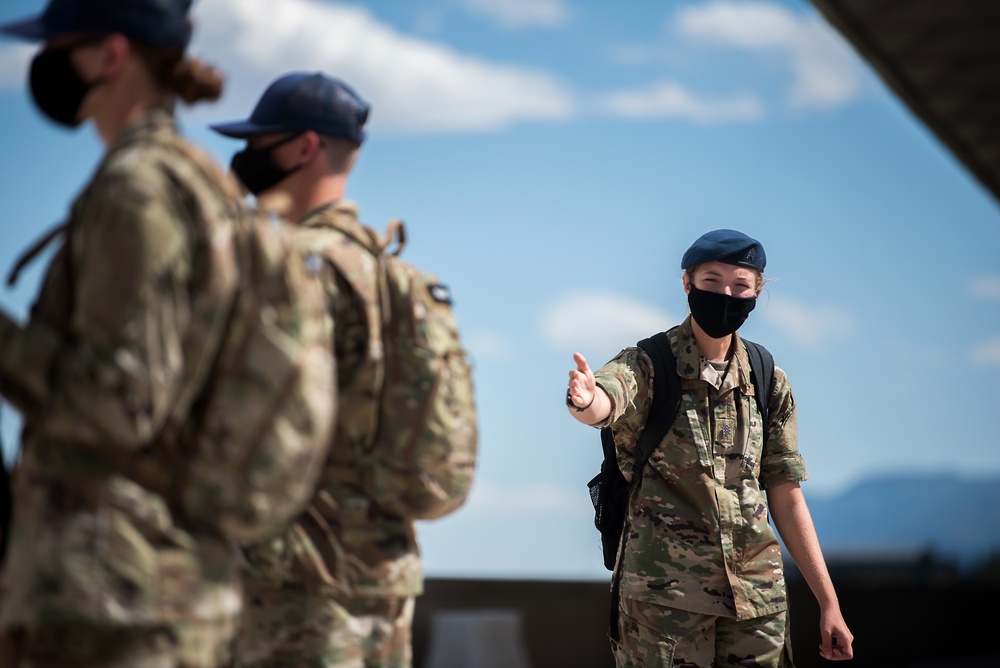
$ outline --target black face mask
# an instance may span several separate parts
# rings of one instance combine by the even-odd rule
[[[70,61],[71,54],[77,48],[94,40],[89,40],[59,49],[46,49],[37,54],[31,63],[29,82],[33,98],[39,110],[53,121],[66,127],[75,128],[82,122],[78,117],[83,101],[92,89],[103,81],[103,77],[91,82],[85,82]]]
[[[295,134],[263,147],[253,149],[247,148],[233,155],[231,162],[231,169],[244,185],[252,194],[257,195],[270,189],[304,166],[299,165],[289,169],[283,169],[275,163],[271,155],[272,150],[297,138],[301,134]]]
[[[756,304],[756,297],[739,298],[724,294],[701,290],[691,284],[688,298],[688,302],[694,319],[705,333],[716,339],[723,338],[735,332],[745,321]]]

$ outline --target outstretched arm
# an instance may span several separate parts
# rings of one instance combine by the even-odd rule
[[[597,424],[608,417],[611,411],[611,402],[606,392],[597,385],[593,373],[582,354],[574,353],[573,358],[577,368],[569,372],[569,381],[567,393],[567,397],[572,406],[567,403],[567,409],[574,418],[583,423],[589,425]]]
[[[784,483],[767,489],[768,506],[776,527],[785,545],[817,600],[820,608],[820,623],[821,643],[819,648],[821,657],[830,660],[845,660],[853,658],[853,636],[844,621],[834,587],[828,572],[811,516],[800,486],[796,483]]]

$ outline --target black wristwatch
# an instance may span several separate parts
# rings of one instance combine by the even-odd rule
[[[565,401],[567,406],[573,409],[577,412],[583,412],[590,408],[596,398],[596,390],[594,396],[591,401],[588,405],[584,407],[580,407],[573,403],[569,388],[566,392],[566,397]]]

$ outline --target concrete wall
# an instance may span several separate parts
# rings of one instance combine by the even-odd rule
[[[845,617],[855,637],[855,660],[844,666],[848,668],[905,668],[1000,667],[1000,615],[997,611],[1000,586],[961,584],[938,586],[838,582],[837,587]],[[428,579],[424,596],[417,599],[414,633],[415,668],[424,668],[433,616],[436,611],[471,609],[513,609],[521,612],[523,638],[532,668],[614,668],[607,638],[609,590],[607,582]],[[798,668],[830,668],[833,664],[818,657],[818,608],[804,581],[790,580],[789,585],[794,659]]]
[[[615,668],[606,635],[609,616],[609,585],[604,582],[543,581],[533,580],[483,580],[429,579],[425,584],[425,594],[417,599],[414,627],[414,668],[424,668],[434,613],[441,610],[488,609],[514,609],[521,613],[523,637],[532,667]]]

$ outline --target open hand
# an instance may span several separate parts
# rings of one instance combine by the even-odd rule
[[[569,378],[568,391],[571,402],[578,408],[588,407],[593,403],[596,391],[596,383],[593,373],[582,354],[574,353],[573,358],[577,368],[569,372]]]

